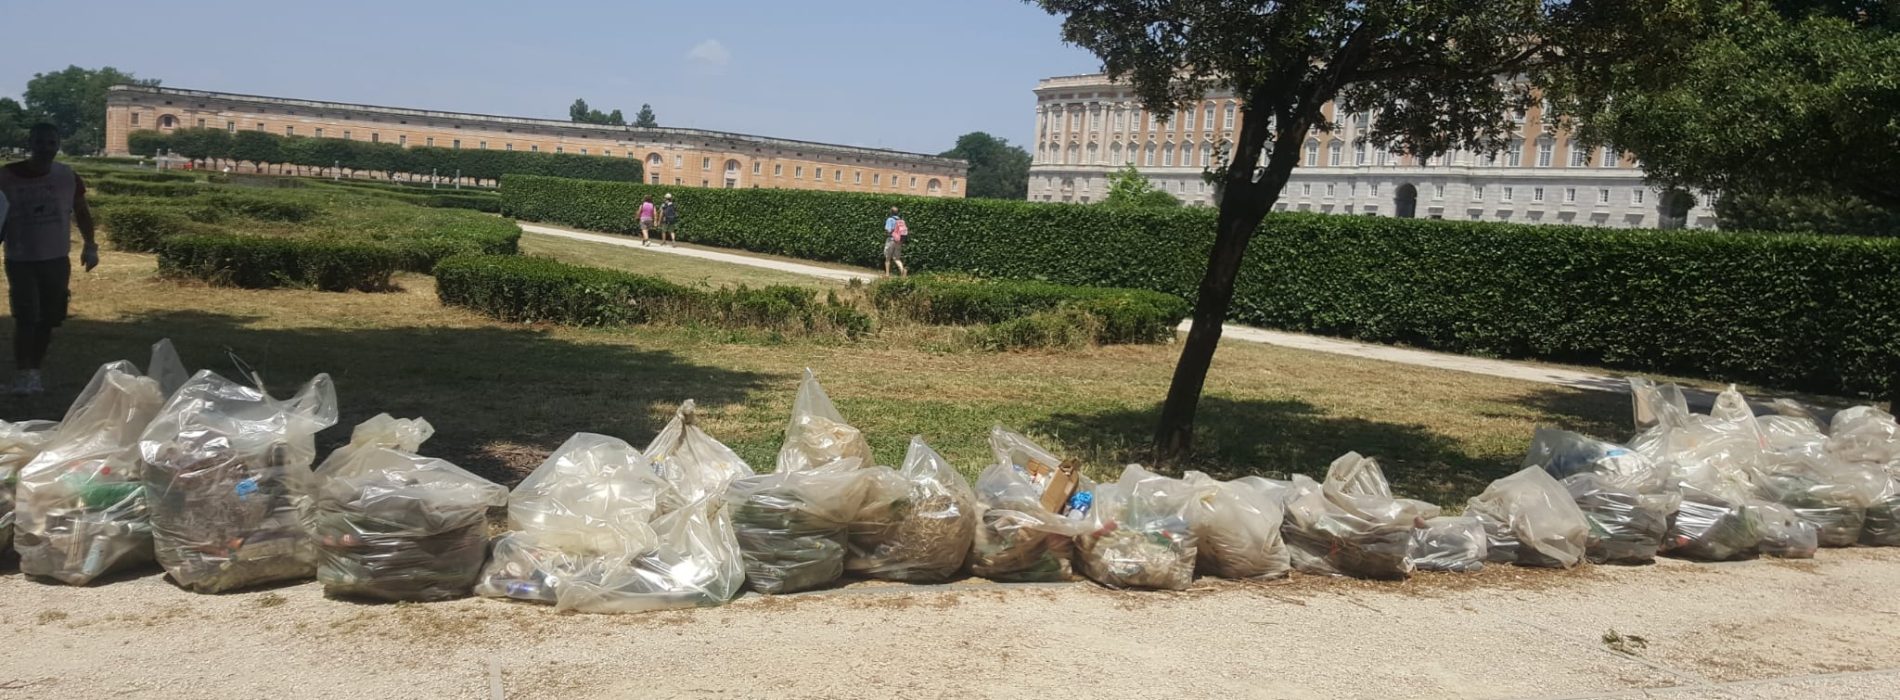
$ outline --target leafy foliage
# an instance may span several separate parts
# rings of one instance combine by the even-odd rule
[[[970,164],[967,176],[966,196],[974,198],[988,198],[1022,200],[1027,197],[1028,173],[1032,160],[1030,154],[1019,146],[1012,146],[1008,141],[983,132],[971,132],[958,138],[955,147],[939,155],[943,157],[962,159]]]
[[[211,231],[174,208],[143,205],[127,205],[105,208],[100,217],[107,240],[118,250],[138,252],[156,252],[164,239],[172,236],[199,233],[206,233]]]
[[[1023,319],[1025,313],[1058,310],[1089,316],[1087,342],[1101,344],[1162,342],[1174,338],[1174,329],[1190,310],[1186,302],[1176,296],[1146,290],[1073,286],[1038,281],[934,275],[921,275],[912,277],[879,281],[872,289],[873,300],[881,311],[907,316],[928,323],[961,325],[978,324],[1001,324]]]
[[[17,101],[10,98],[0,97],[0,149],[26,149],[28,145],[28,130],[34,122],[34,117]]]
[[[1148,178],[1139,172],[1133,164],[1127,164],[1109,175],[1109,190],[1101,205],[1109,207],[1178,207],[1182,204],[1179,199],[1163,190],[1156,189]]]
[[[231,134],[222,129],[192,128],[161,134],[147,131],[135,132],[127,138],[137,154],[150,155],[165,149],[194,160],[221,159],[325,168],[340,167],[347,171],[424,174],[433,172],[446,177],[458,172],[465,178],[493,180],[508,172],[589,179],[640,182],[644,167],[638,159],[575,154],[425,146],[405,147],[397,144],[328,138],[288,137],[248,129]]]
[[[597,109],[591,109],[584,99],[577,98],[570,107],[570,118],[572,122],[603,125],[625,126],[626,122],[620,110],[616,109],[609,113],[603,113]]]
[[[1816,194],[1754,194],[1743,192],[1726,192],[1716,200],[1716,212],[1724,227],[1748,230],[1862,235],[1869,236],[1900,236],[1900,211],[1884,210],[1850,195],[1833,196]]]
[[[1253,244],[1256,254],[1242,267],[1230,321],[1458,352],[1573,362],[1755,382],[1821,392],[1875,393],[1887,382],[1885,364],[1900,348],[1900,240],[1698,231],[1671,232],[1275,213]],[[892,203],[901,206],[914,234],[906,257],[919,269],[1090,286],[1144,289],[1192,299],[1214,240],[1217,213],[1209,209],[1134,210],[1023,202],[890,197],[852,193],[687,188],[673,193],[693,218],[686,230],[696,242],[807,259],[869,266],[881,262],[882,217]],[[664,188],[510,175],[502,183],[507,209],[524,218],[621,233],[633,231],[641,194],[660,194]]]
[[[400,266],[400,255],[392,249],[363,242],[217,234],[175,236],[163,239],[157,248],[160,273],[168,276],[194,278],[215,284],[257,289],[283,287],[309,288],[324,291],[383,291],[391,288],[391,277]]]
[[[61,150],[70,155],[88,155],[104,150],[104,140],[107,90],[113,85],[126,84],[156,86],[160,82],[155,79],[142,80],[112,67],[93,69],[70,66],[63,70],[47,73],[37,73],[28,81],[24,95],[24,110],[35,120],[43,119],[57,126],[61,135]]]
[[[1900,110],[1900,13],[1889,3],[1842,0],[1701,0],[1639,0],[1601,5],[1598,35],[1607,38],[1565,53],[1566,60],[1545,70],[1556,107],[1575,118],[1585,139],[1634,151],[1650,177],[1669,185],[1727,193],[1853,198],[1891,212],[1900,212],[1900,159],[1872,155],[1900,152],[1900,133],[1892,119]]]
[[[660,126],[653,110],[649,104],[642,104],[640,111],[637,114],[633,126],[645,128],[654,128]]]

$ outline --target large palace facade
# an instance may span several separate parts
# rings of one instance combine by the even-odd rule
[[[1513,115],[1521,130],[1506,151],[1493,155],[1461,151],[1424,161],[1376,149],[1362,140],[1372,122],[1369,114],[1338,114],[1327,104],[1325,114],[1339,125],[1337,131],[1312,133],[1276,210],[1429,218],[1656,228],[1715,227],[1711,198],[1702,193],[1666,192],[1646,183],[1640,165],[1624,153],[1573,143],[1565,130],[1543,123],[1541,107]],[[1161,188],[1190,205],[1212,205],[1214,193],[1201,174],[1217,161],[1216,150],[1234,142],[1241,114],[1239,100],[1226,93],[1211,94],[1199,103],[1183,106],[1164,122],[1145,110],[1129,87],[1095,74],[1044,79],[1037,86],[1035,150],[1030,173],[1029,200],[1086,203],[1106,196],[1109,173],[1130,163]]]
[[[256,130],[282,135],[349,139],[405,145],[531,151],[642,159],[650,183],[700,187],[811,189],[963,198],[968,164],[960,160],[903,152],[682,128],[644,128],[256,96],[161,87],[115,86],[108,92],[106,152],[110,155],[128,154],[127,134],[142,129],[214,128]]]

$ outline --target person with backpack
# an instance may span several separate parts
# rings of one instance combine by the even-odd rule
[[[670,244],[676,247],[675,231],[678,220],[678,209],[670,193],[669,193],[664,195],[664,201],[660,210],[660,231],[663,244]]]
[[[904,219],[900,216],[898,208],[893,206],[890,211],[890,215],[885,223],[887,238],[884,248],[884,275],[889,278],[891,265],[895,263],[901,275],[907,277],[908,272],[902,258],[903,248],[908,235],[908,228]]]

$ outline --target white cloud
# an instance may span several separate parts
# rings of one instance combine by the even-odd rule
[[[687,59],[696,64],[716,69],[723,68],[729,64],[731,57],[729,50],[720,42],[714,39],[707,39],[694,46],[686,55]]]

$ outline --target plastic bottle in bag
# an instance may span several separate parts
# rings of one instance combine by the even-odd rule
[[[15,495],[19,469],[31,462],[40,452],[45,443],[54,435],[54,429],[60,424],[52,421],[31,420],[18,422],[0,421],[0,550],[11,549],[13,545],[13,534],[15,522]]]
[[[948,462],[918,436],[912,438],[901,470],[884,470],[873,480],[872,491],[851,530],[846,568],[852,573],[889,580],[915,582],[942,582],[956,575],[962,569],[971,549],[976,530],[975,495],[966,481]]]
[[[1276,493],[1246,479],[1220,482],[1199,471],[1189,471],[1182,478],[1192,492],[1187,519],[1196,540],[1197,568],[1201,574],[1234,579],[1271,579],[1285,577],[1292,567],[1281,532],[1285,509]]]
[[[158,561],[180,586],[195,592],[215,593],[284,580],[310,577],[315,573],[316,551],[298,515],[297,502],[308,495],[315,458],[314,435],[337,421],[336,395],[328,374],[318,374],[287,400],[274,399],[259,388],[238,383],[208,371],[201,371],[184,384],[147,428],[138,442]]]
[[[1539,467],[1528,467],[1491,483],[1483,493],[1468,500],[1466,514],[1478,518],[1487,530],[1489,561],[1541,567],[1570,568],[1584,561],[1589,524],[1565,487]]]
[[[1681,503],[1681,490],[1668,465],[1659,465],[1643,455],[1628,448],[1567,431],[1538,428],[1524,463],[1524,467],[1538,467],[1560,480],[1588,521],[1587,558],[1593,563],[1652,563],[1667,533],[1669,521]]]
[[[1056,582],[1073,580],[1074,538],[1089,528],[1083,518],[1096,508],[1094,484],[1079,474],[1072,485],[1065,485],[1060,470],[1063,460],[1021,435],[998,426],[992,428],[990,442],[995,462],[981,473],[975,483],[978,523],[970,559],[973,575],[1000,582]]]
[[[313,491],[302,508],[303,524],[320,552],[317,576],[328,594],[402,601],[440,600],[468,595],[487,557],[486,515],[488,508],[507,505],[508,489],[474,475],[446,461],[414,454],[434,430],[424,419],[397,419],[382,413],[355,427],[350,444],[336,450],[315,470]]]
[[[1090,530],[1076,540],[1084,572],[1093,581],[1112,588],[1138,588],[1183,591],[1192,584],[1198,546],[1187,516],[1194,500],[1194,490],[1184,481],[1154,474],[1139,465],[1127,465],[1116,483],[1098,485],[1094,491],[1095,506],[1090,515]]]
[[[153,561],[152,529],[148,513],[148,499],[139,477],[138,438],[164,406],[167,395],[164,379],[184,372],[169,340],[153,345],[150,374],[142,374],[131,362],[119,361],[102,366],[74,402],[57,428],[45,437],[39,451],[17,474],[15,546],[20,555],[22,573],[83,586],[103,575]]]

